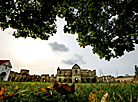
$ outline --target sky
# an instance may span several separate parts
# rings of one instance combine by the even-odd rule
[[[133,75],[135,74],[135,65],[138,65],[138,45],[135,46],[135,51],[129,52],[125,52],[125,54],[121,57],[117,59],[118,58],[112,58],[109,62],[104,60],[104,59],[101,60],[97,54],[93,54],[92,52],[92,48],[89,46],[84,48],[80,47],[78,42],[76,41],[77,35],[77,34],[71,35],[73,34],[64,33],[63,31],[63,27],[66,23],[64,19],[57,18],[57,23],[56,21],[57,27],[57,33],[53,36],[50,37],[49,40],[41,40],[38,38],[34,40],[35,39],[29,38],[18,38],[18,39],[13,36],[12,35],[14,30],[16,29],[8,28],[3,31],[0,28],[0,60],[10,60],[12,65],[12,69],[11,70],[16,72],[20,72],[21,69],[26,69],[30,70],[29,74],[32,75],[36,74],[39,75],[43,74],[47,74],[51,75],[52,74],[56,75],[58,67],[62,69],[72,69],[75,63],[79,65],[81,69],[96,70],[96,75],[100,77],[100,76],[107,75],[111,75],[115,77],[118,76],[125,76],[126,74]],[[101,70],[103,74],[100,74]]]

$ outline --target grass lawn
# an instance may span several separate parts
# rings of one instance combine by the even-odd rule
[[[45,102],[90,102],[99,102],[102,100],[106,100],[103,102],[132,102],[133,99],[133,102],[138,102],[138,84],[132,83],[75,83],[75,92],[74,94],[66,95],[62,95],[52,88],[53,87],[53,83],[51,81],[50,83],[46,82],[0,82],[1,91],[0,92],[0,100],[4,102]],[[3,88],[5,88],[4,93],[3,90],[2,92]],[[67,83],[70,85],[73,83]]]

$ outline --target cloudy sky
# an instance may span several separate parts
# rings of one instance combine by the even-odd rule
[[[118,76],[127,74],[131,75],[135,75],[135,70],[134,66],[138,64],[138,45],[136,45],[135,50],[135,51],[129,53],[125,52],[125,55],[117,59],[112,59],[108,62],[103,59],[99,59],[98,55],[92,53],[92,49],[91,47],[81,48],[80,47],[77,41],[76,42],[77,35],[68,34],[64,34],[63,30],[63,26],[67,23],[63,20],[65,19],[59,19],[58,17],[57,24],[58,28],[57,29],[57,33],[53,36],[48,39],[50,40],[45,41],[38,39],[35,40],[31,38],[20,38],[16,39],[12,34],[14,30],[12,28],[8,28],[3,31],[0,30],[0,60],[4,60],[7,59],[11,61],[12,65],[13,66],[12,71],[20,72],[20,69],[29,69],[31,75],[34,74],[39,74],[37,75],[46,74],[56,74],[57,72],[57,68],[59,67],[62,69],[70,69],[72,68],[74,64],[78,64],[82,69],[96,70],[97,77],[98,76],[100,76],[100,70],[102,71],[104,75],[112,75],[116,77],[118,74]]]

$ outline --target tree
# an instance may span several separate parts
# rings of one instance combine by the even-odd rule
[[[0,26],[4,27],[2,28],[4,29],[8,27],[9,25],[14,28],[18,30],[18,32],[16,35],[14,32],[13,36],[17,37],[15,38],[22,37],[30,37],[35,38],[33,39],[39,38],[43,40],[48,40],[51,34],[52,35],[56,33],[56,24],[55,24],[57,12],[56,13],[55,7],[57,4],[57,2],[52,0],[40,0],[40,2],[39,2],[35,0],[1,0],[0,3],[0,13],[1,11],[0,20]]]
[[[13,0],[2,0],[0,3],[2,5],[0,9],[2,21],[0,21],[0,26],[6,28],[9,24],[14,28],[18,29],[18,33],[13,35],[16,37],[27,37],[38,38],[46,40],[52,35],[56,33],[56,24],[55,26],[56,16],[66,19],[67,23],[64,27],[64,32],[73,34],[77,33],[78,35],[77,41],[80,43],[80,47],[91,46],[94,54],[97,53],[101,59],[105,57],[105,60],[110,60],[113,56],[113,58],[117,58],[123,55],[125,51],[129,52],[134,50],[135,44],[138,44],[138,1],[136,0],[80,0],[44,0],[16,0],[16,2]],[[6,20],[6,16],[8,19],[10,20]]]
[[[125,74],[125,77],[128,77],[129,75],[130,74]]]
[[[136,64],[135,67],[135,76],[138,76],[138,68]]]

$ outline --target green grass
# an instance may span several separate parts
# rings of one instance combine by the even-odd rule
[[[52,89],[50,91],[52,92],[52,96],[49,91],[47,92],[45,92],[41,90],[39,90],[35,92],[34,91],[39,88],[47,88],[47,86],[53,86],[53,83],[40,82],[0,82],[0,87],[5,87],[5,94],[9,94],[13,92],[15,92],[15,90],[17,90],[19,91],[10,97],[5,97],[3,100],[3,102],[29,102],[27,101],[32,102],[89,102],[89,95],[91,92],[96,95],[98,101],[101,100],[104,94],[107,93],[109,94],[109,102],[132,102],[132,101],[135,97],[138,98],[138,84],[132,83],[75,83],[75,94],[67,95],[63,95],[59,94],[56,90]],[[15,89],[16,86],[18,86],[18,89]],[[98,92],[102,92],[100,94],[96,93]],[[69,83],[70,86],[73,83]],[[6,85],[4,85],[4,83],[8,84]]]

